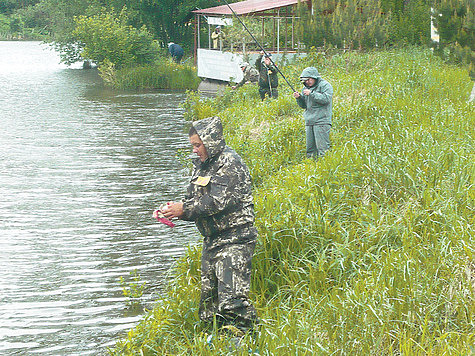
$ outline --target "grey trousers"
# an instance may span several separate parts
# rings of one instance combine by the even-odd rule
[[[327,124],[328,125],[306,125],[306,152],[308,158],[313,157],[319,157],[324,155],[326,151],[330,150],[330,133],[331,125]]]

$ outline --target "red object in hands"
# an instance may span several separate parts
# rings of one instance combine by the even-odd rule
[[[170,227],[173,228],[175,225],[172,221],[165,217],[161,211],[159,210],[155,210],[157,211],[154,211],[153,215],[157,220],[157,221]]]

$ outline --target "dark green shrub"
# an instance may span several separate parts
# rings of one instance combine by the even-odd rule
[[[118,69],[138,64],[142,64],[153,63],[158,57],[158,49],[153,40],[151,35],[145,27],[137,29],[127,24],[127,14],[125,6],[117,18],[114,13],[104,10],[99,14],[92,16],[80,16],[76,18],[76,27],[73,34],[83,48],[81,55],[85,59],[94,62],[100,66],[106,60],[111,63]]]

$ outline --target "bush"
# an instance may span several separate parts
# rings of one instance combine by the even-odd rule
[[[198,76],[195,68],[187,65],[178,64],[168,59],[163,58],[152,64],[129,67],[116,70],[114,65],[106,60],[99,69],[101,77],[106,83],[115,88],[122,89],[157,89],[184,90],[188,89],[192,90],[196,90],[201,80]]]
[[[127,24],[127,18],[126,9],[124,6],[118,18],[111,12],[104,10],[99,15],[89,16],[80,16],[76,18],[76,27],[73,33],[83,50],[81,54],[84,59],[94,62],[100,66],[106,60],[111,63],[118,69],[138,64],[140,65],[154,62],[158,57],[158,48],[154,42],[151,35],[144,26],[139,30]]]

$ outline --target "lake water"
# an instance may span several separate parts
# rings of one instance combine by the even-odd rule
[[[131,282],[131,274],[135,269],[147,286],[143,299],[143,305],[150,308],[164,286],[167,273],[176,258],[183,255],[188,244],[196,243],[199,235],[192,224],[181,222],[173,229],[158,224],[151,217],[152,210],[164,201],[181,198],[187,181],[187,172],[176,157],[177,151],[189,148],[181,104],[185,98],[183,93],[120,92],[104,88],[95,70],[72,69],[60,64],[58,55],[39,42],[0,42],[0,263],[0,355],[90,355],[106,354],[106,350],[142,317],[126,308],[119,277]]]

